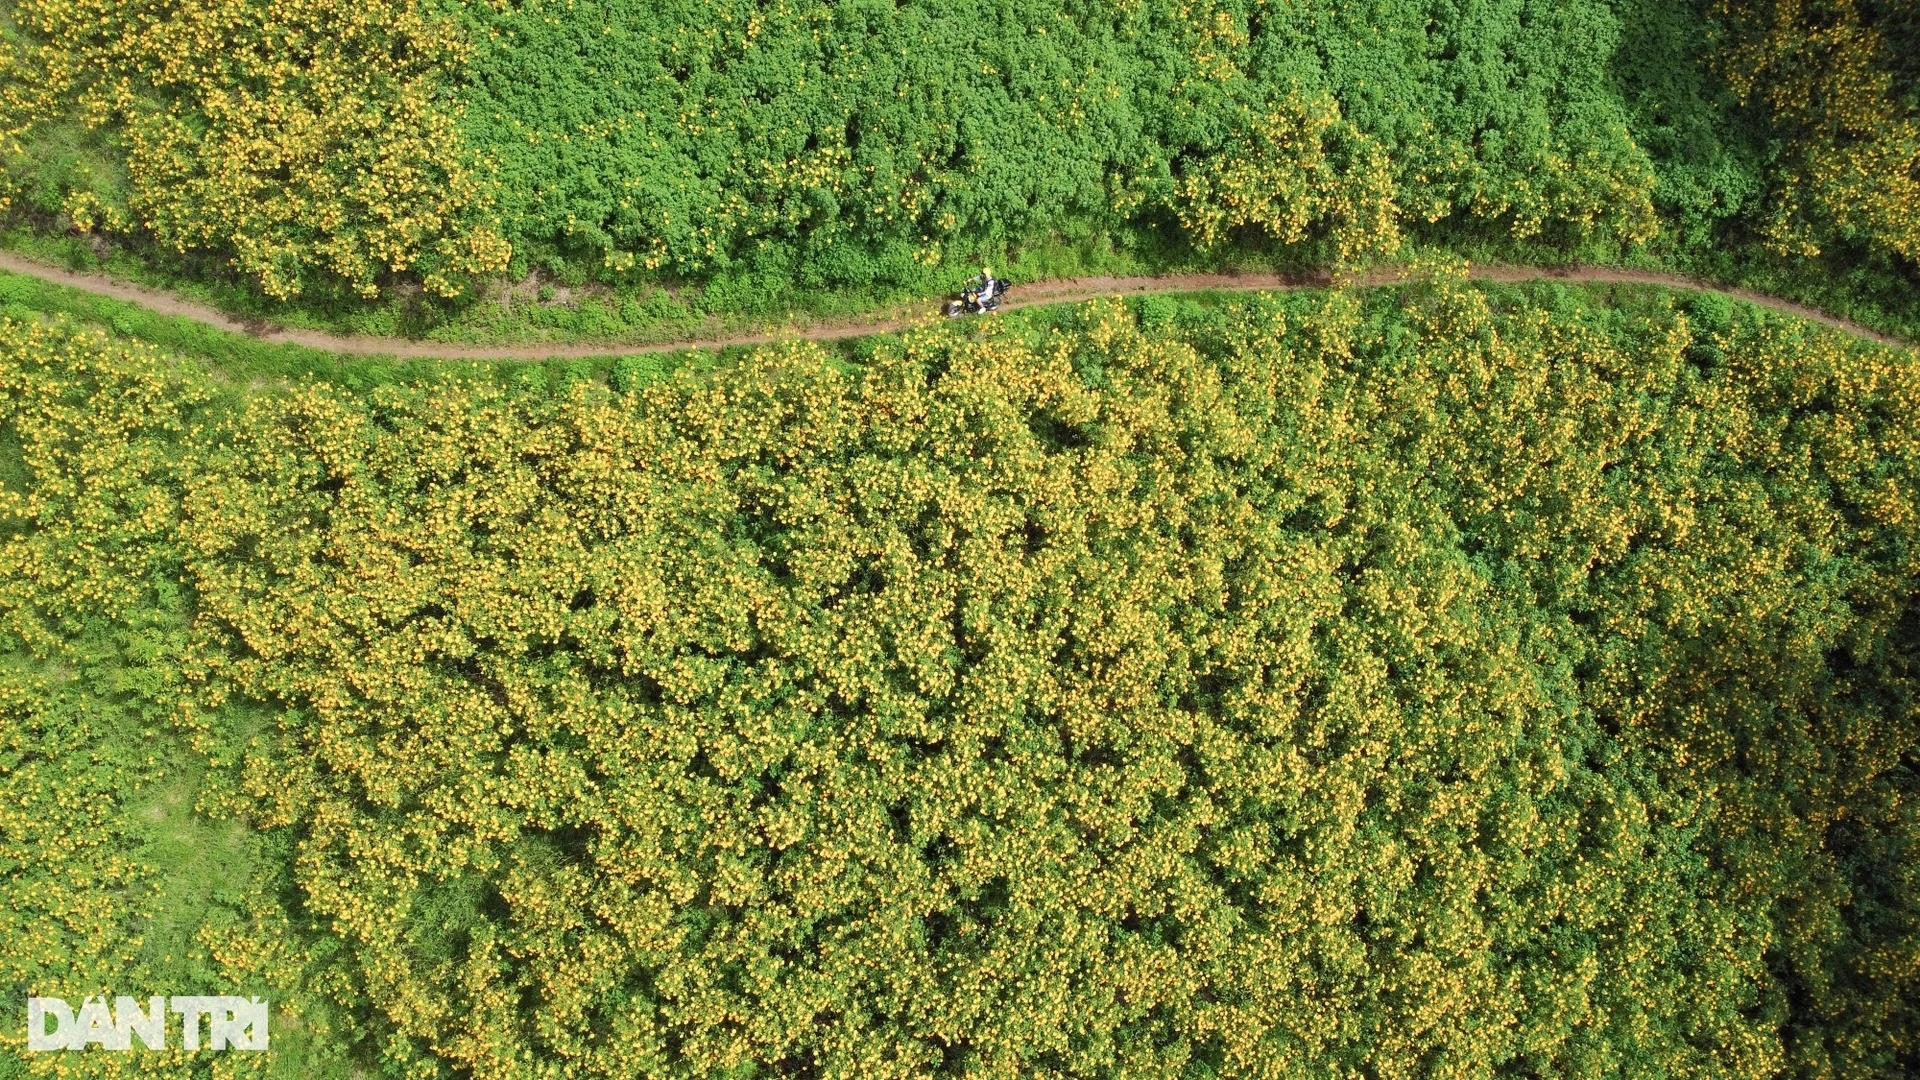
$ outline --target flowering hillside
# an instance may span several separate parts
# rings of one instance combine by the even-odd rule
[[[93,627],[134,672],[116,692],[205,771],[196,799],[254,831],[266,882],[206,937],[209,969],[301,1002],[305,1040],[262,1059],[295,1075],[490,1076],[1898,1076],[1916,1052],[1920,918],[1912,866],[1920,561],[1920,388],[1911,357],[1714,302],[1599,308],[1555,290],[1487,296],[1447,277],[1398,292],[1254,299],[1236,307],[1092,304],[1057,322],[913,331],[848,367],[797,343],[706,374],[544,388],[464,376],[356,393],[315,385],[243,399],[72,329],[0,328],[0,416],[8,439],[1,612],[17,664],[55,662]],[[78,996],[119,979],[105,912],[0,938],[0,967],[11,984]],[[117,742],[64,727],[63,751],[5,742],[9,807],[64,799],[128,827],[71,755]],[[0,877],[14,906],[123,873],[91,848]],[[71,724],[19,694],[0,702],[27,732]],[[0,817],[0,844],[46,844],[29,813]]]

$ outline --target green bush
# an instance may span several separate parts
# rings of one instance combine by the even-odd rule
[[[652,270],[710,278],[712,307],[749,311],[787,307],[794,292],[904,285],[923,290],[950,283],[952,268],[1053,238],[1143,230],[1178,249],[1188,241],[1177,222],[1196,223],[1195,241],[1222,239],[1234,228],[1377,254],[1401,211],[1409,221],[1470,220],[1495,231],[1643,236],[1653,178],[1605,65],[1619,32],[1608,3],[1584,0],[1547,7],[1521,0],[1466,10],[1411,3],[1276,6],[1251,0],[1155,1],[1095,12],[1056,2],[970,6],[884,0],[818,5],[560,0],[518,0],[462,9],[477,49],[467,71],[466,137],[500,162],[502,210],[510,236],[612,277]],[[1305,123],[1313,146],[1291,137]]]

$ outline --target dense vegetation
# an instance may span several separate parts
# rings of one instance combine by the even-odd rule
[[[1911,50],[1920,45],[1920,7],[1909,0],[1767,0],[1749,3],[1719,0],[1715,9],[1726,21],[1732,44],[1716,63],[1743,102],[1763,108],[1769,128],[1779,136],[1784,150],[1766,228],[1768,242],[1783,250],[1817,254],[1822,242],[1846,241],[1920,262],[1920,69]]]
[[[1859,0],[1484,0],[1150,0],[1120,5],[1061,0],[975,4],[646,0],[390,0],[360,5],[256,0],[16,0],[0,8],[0,196],[15,200],[14,219],[224,258],[269,294],[356,295],[417,279],[443,294],[504,266],[568,282],[685,286],[700,311],[756,311],[947,287],[986,258],[1039,274],[1099,267],[1161,268],[1241,260],[1335,267],[1393,256],[1403,240],[1517,259],[1646,259],[1769,285],[1920,325],[1899,297],[1913,282],[1917,127],[1912,4]]]
[[[293,985],[277,974],[270,938],[249,933],[249,921],[276,910],[286,854],[231,821],[215,821],[195,812],[203,765],[178,732],[179,652],[186,647],[193,599],[178,575],[179,451],[217,397],[158,350],[68,326],[44,327],[0,315],[0,635],[6,646],[0,665],[0,980],[12,1014],[0,1039],[0,1076],[192,1076],[192,1054],[41,1055],[36,1070],[21,1053],[24,999],[30,993],[172,993],[222,986],[278,998],[274,1042],[287,1067],[225,1073],[297,1078],[308,1042]]]
[[[1166,299],[866,344],[851,365],[799,344],[704,374],[551,383],[453,376],[357,393],[321,385],[250,397],[211,390],[188,368],[75,328],[0,322],[9,733],[0,884],[27,933],[0,935],[5,982],[73,993],[154,977],[118,952],[121,913],[62,901],[136,874],[105,846],[47,861],[44,804],[125,830],[157,764],[119,758],[112,718],[179,741],[204,809],[247,823],[255,861],[211,941],[218,977],[274,988],[322,1035],[269,1055],[302,1076],[355,1067],[397,1075],[1711,1076],[1900,1077],[1920,1063],[1920,884],[1915,878],[1920,612],[1920,386],[1912,359],[1703,297],[1680,311],[1658,293],[1609,309],[1556,289],[1482,293],[1443,275],[1421,288],[1197,306]],[[107,712],[46,697],[89,654]]]
[[[453,23],[404,0],[299,3],[246,0],[17,0],[0,26],[0,154],[10,159],[0,182],[0,200],[22,185],[41,210],[55,208],[81,232],[125,233],[137,225],[165,248],[219,250],[271,297],[289,298],[316,274],[372,297],[380,279],[411,270],[430,291],[453,295],[470,275],[503,269],[510,246],[482,220],[486,194],[459,143],[447,78],[467,50]],[[37,120],[53,129],[28,143]]]
[[[274,1052],[260,1056],[22,1055],[18,1027],[0,1026],[0,1076],[1742,1077],[1886,1080],[1920,1073],[1920,379],[1915,360],[1707,297],[1472,289],[1446,270],[1408,289],[1203,303],[1161,297],[826,348],[793,344],[714,364],[655,359],[478,369],[346,360],[242,339],[0,275],[0,989],[25,994],[264,992],[274,1001]],[[505,271],[568,333],[688,332],[712,313],[842,306],[943,288],[984,260],[1024,273],[1254,264],[1346,270],[1436,248],[1493,258],[1642,260],[1769,285],[1920,330],[1920,7],[1907,0],[1000,0],[958,7],[912,0],[0,0],[0,228],[103,253],[131,245],[153,273],[244,282],[260,312],[383,312],[402,331],[484,309],[473,286]],[[546,289],[611,285],[574,308]]]
[[[500,154],[509,234],[609,261],[714,275],[760,293],[912,279],[920,267],[1062,232],[1119,234],[1130,221],[1208,246],[1237,230],[1295,243],[1319,225],[1347,252],[1390,250],[1399,221],[1463,217],[1529,236],[1553,225],[1575,240],[1599,228],[1638,238],[1651,227],[1651,172],[1604,77],[1616,30],[1604,2],[1545,5],[1509,0],[1486,11],[1419,4],[1260,4],[1159,0],[1124,6],[1065,3],[969,5],[530,2],[471,9],[485,33],[470,71],[470,137]]]

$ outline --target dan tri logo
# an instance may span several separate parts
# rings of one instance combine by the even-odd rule
[[[131,1051],[135,1038],[148,1049],[165,1049],[168,1044],[168,1015],[179,1017],[180,1047],[191,1052],[202,1049],[202,1018],[206,1020],[207,1043],[212,1051],[259,1051],[269,1049],[267,1000],[230,996],[151,996],[144,1005],[136,998],[116,995],[110,1012],[105,996],[88,996],[77,1012],[63,998],[30,996],[27,1003],[27,1051],[83,1050],[94,1045],[109,1051]]]

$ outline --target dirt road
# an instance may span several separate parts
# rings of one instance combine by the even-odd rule
[[[284,328],[234,317],[211,306],[95,273],[70,271],[0,250],[0,269],[136,304],[160,314],[178,316],[270,343],[289,343],[338,353],[434,359],[525,360],[618,356],[769,343],[797,338],[828,341],[896,331],[927,317],[815,323],[757,333],[639,345],[562,345],[472,346]],[[1093,277],[1018,284],[1004,309],[1080,301],[1104,296],[1213,291],[1285,291],[1328,287],[1329,278],[1270,274],[1194,274],[1162,277]],[[1897,347],[1907,343],[1796,303],[1742,289],[1728,289],[1676,275],[1653,272],[1596,268],[1547,269],[1491,266],[1470,269],[1473,280],[1508,283],[1554,280],[1576,283],[1629,283],[1711,291],[1837,328],[1857,336]],[[1361,285],[1391,284],[1401,279],[1396,272],[1381,272],[1362,278]]]

